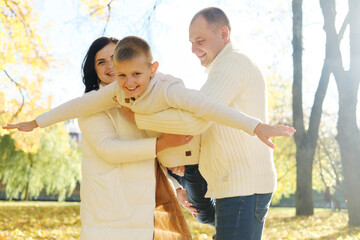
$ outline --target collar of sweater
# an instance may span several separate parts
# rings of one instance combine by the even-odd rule
[[[206,69],[205,72],[208,74],[216,63],[222,56],[227,54],[227,53],[232,51],[233,50],[233,46],[231,42],[229,42],[214,59],[211,63]]]
[[[138,101],[145,97],[145,96],[149,95],[154,87],[154,86],[159,79],[159,77],[158,73],[156,73],[153,78],[152,77],[149,81],[149,83],[146,89],[140,96],[136,97],[137,102]],[[125,92],[124,93],[126,96]]]

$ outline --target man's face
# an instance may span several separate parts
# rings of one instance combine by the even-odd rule
[[[203,67],[208,67],[214,59],[221,51],[225,46],[227,42],[227,38],[226,41],[220,29],[221,28],[215,29],[215,26],[210,26],[207,22],[204,17],[200,16],[195,19],[195,21],[189,26],[189,39],[192,44],[192,51],[200,60]]]
[[[114,66],[116,73],[116,78],[119,86],[126,92],[129,97],[137,97],[141,95],[147,88],[149,84],[150,80],[155,74],[157,69],[156,62],[152,64],[149,63],[144,55],[140,56],[130,60],[118,62],[114,61]]]

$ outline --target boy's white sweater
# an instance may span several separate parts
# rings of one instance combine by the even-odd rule
[[[272,150],[258,139],[247,134],[242,131],[214,123],[210,124],[207,122],[195,117],[187,112],[176,109],[170,109],[153,115],[135,114],[136,122],[139,128],[162,132],[182,134],[196,134],[201,129],[208,129],[201,135],[201,150],[199,168],[208,185],[207,197],[221,198],[274,192],[276,187],[276,172],[272,155]],[[207,69],[208,77],[207,81],[202,88],[201,92],[215,101],[236,109],[244,113],[259,119],[263,122],[267,123],[267,102],[266,85],[263,77],[257,66],[245,56],[234,49],[230,42],[218,55]]]

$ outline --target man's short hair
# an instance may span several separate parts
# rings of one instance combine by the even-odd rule
[[[221,27],[224,26],[228,27],[229,31],[230,32],[231,32],[231,28],[229,20],[225,13],[221,9],[214,7],[210,7],[201,10],[197,13],[196,13],[191,22],[190,25],[200,16],[203,16],[207,22],[209,24],[214,26],[216,28],[212,30],[216,30]]]
[[[117,44],[114,51],[114,61],[116,62],[120,62],[134,59],[142,55],[144,55],[149,63],[150,64],[152,63],[153,59],[150,46],[149,45],[146,41],[138,37],[134,36],[129,36],[120,40]]]

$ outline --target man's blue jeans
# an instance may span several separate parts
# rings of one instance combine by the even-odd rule
[[[216,212],[215,216],[216,234],[216,240],[260,240],[262,235],[266,215],[269,209],[272,196],[272,192],[268,194],[258,194],[247,196],[232,197],[228,198],[216,199]]]
[[[209,224],[216,227],[216,240],[230,240],[234,239],[239,240],[260,240],[262,235],[266,215],[269,209],[272,197],[272,193],[264,194],[257,194],[248,196],[244,196],[216,199],[206,198],[204,197],[207,190],[207,183],[201,175],[198,169],[198,165],[187,165],[185,168],[185,175],[182,179],[183,188],[186,188],[189,201],[192,203],[199,213],[196,217],[199,222]]]

